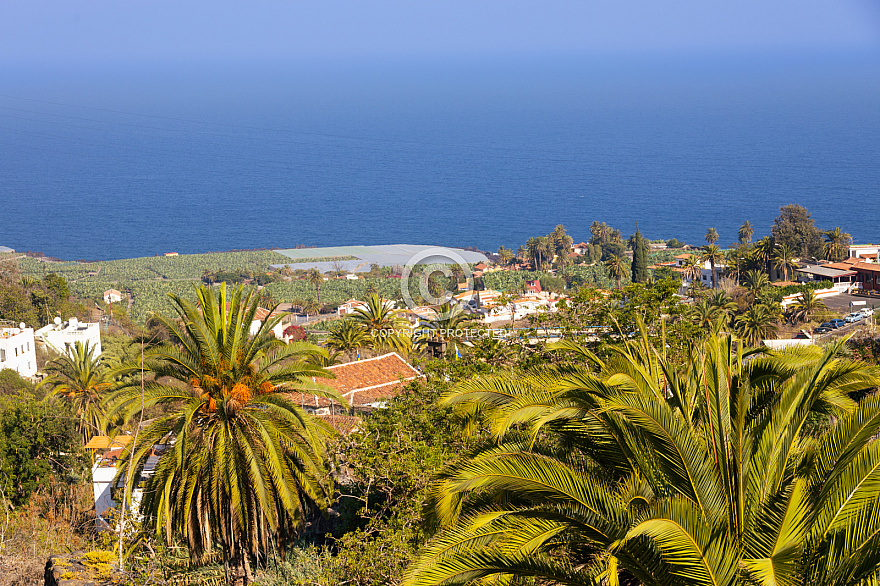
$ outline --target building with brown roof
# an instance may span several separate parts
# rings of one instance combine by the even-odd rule
[[[852,262],[856,259],[851,258],[841,263],[831,263],[823,266],[844,271],[855,272],[853,280],[854,288],[864,291],[880,291],[880,264],[860,261]]]
[[[348,403],[352,412],[368,412],[375,408],[383,407],[387,401],[395,396],[406,383],[424,376],[395,352],[378,357],[329,367],[328,370],[336,377],[332,379],[314,379],[315,382],[332,388],[341,394]],[[303,407],[307,412],[318,415],[344,414],[346,410],[339,403],[308,393],[290,393],[290,398]]]

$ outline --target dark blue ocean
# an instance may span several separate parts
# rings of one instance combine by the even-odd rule
[[[399,243],[475,246],[487,250],[516,246],[563,223],[576,241],[587,239],[592,221],[605,221],[628,235],[638,226],[647,238],[677,238],[700,245],[708,226],[717,228],[723,245],[735,241],[738,225],[749,219],[759,236],[768,233],[780,206],[797,202],[808,209],[821,229],[840,226],[859,242],[880,242],[880,55],[710,55],[645,58],[551,58],[364,63],[217,64],[39,67],[0,68],[0,245],[75,260],[144,256],[170,251],[189,253],[247,248]]]

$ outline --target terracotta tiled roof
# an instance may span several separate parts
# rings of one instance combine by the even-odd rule
[[[315,381],[337,390],[353,407],[369,405],[383,399],[389,399],[396,395],[398,390],[407,382],[423,376],[395,352],[374,358],[340,365],[334,365],[327,369],[337,377],[333,379],[315,379]],[[332,403],[328,399],[320,398],[310,394],[290,393],[290,398],[299,404],[316,407],[328,407]]]
[[[862,272],[880,273],[880,264],[861,262],[850,265],[850,269]]]
[[[362,421],[360,417],[346,415],[335,414],[331,415],[320,415],[318,417],[336,429],[341,434],[345,435],[357,430]]]
[[[254,320],[262,321],[269,317],[275,317],[284,314],[285,312],[278,310],[275,311],[270,314],[269,310],[262,307],[258,307],[256,311],[254,316]]]
[[[681,259],[683,260],[688,259],[694,256],[693,254],[684,253],[682,254],[677,255],[673,258],[677,259]]]

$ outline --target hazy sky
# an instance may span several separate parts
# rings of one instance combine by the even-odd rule
[[[544,54],[644,53],[715,50],[728,51],[816,51],[864,49],[880,51],[880,0],[517,0],[314,0],[306,1],[177,0],[0,0],[0,62],[22,64],[35,62],[54,63],[228,59],[376,58]]]

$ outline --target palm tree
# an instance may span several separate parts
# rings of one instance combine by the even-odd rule
[[[690,280],[692,284],[699,282],[702,272],[702,265],[697,256],[691,255],[683,262],[682,267],[684,278]]]
[[[766,287],[770,286],[770,282],[767,274],[756,270],[751,270],[746,273],[744,281],[744,285],[749,292],[753,295],[753,298],[757,298]]]
[[[711,246],[716,244],[719,238],[718,233],[714,227],[712,227],[707,230],[705,237],[707,244]]]
[[[723,290],[715,290],[707,299],[708,303],[716,308],[728,319],[737,311],[738,307],[737,303],[732,300]]]
[[[712,288],[716,288],[716,263],[722,263],[724,260],[724,256],[717,245],[713,244],[708,245],[703,247],[703,251],[700,257],[701,262],[707,261],[710,263],[712,278]]]
[[[500,265],[507,266],[511,265],[516,258],[515,254],[509,249],[508,249],[502,245],[499,248],[497,253],[499,257]]]
[[[694,346],[684,362],[668,358],[663,345],[653,346],[645,338],[614,348],[607,363],[568,342],[557,345],[578,351],[595,369],[570,365],[527,374],[509,373],[462,382],[441,401],[466,415],[477,412],[494,437],[449,466],[436,482],[428,508],[443,528],[408,569],[403,586],[461,585],[497,579],[498,583],[518,583],[517,576],[539,583],[567,585],[732,586],[736,584],[816,586],[875,584],[880,574],[880,504],[875,493],[880,447],[872,438],[880,432],[880,396],[874,395],[855,405],[847,393],[878,385],[877,369],[840,357],[840,342],[826,349],[792,349],[774,356],[743,350],[728,336],[712,335]],[[824,438],[803,433],[808,421],[824,411],[833,411],[839,422]]]
[[[137,435],[130,457],[126,457],[116,478],[126,479],[128,495],[155,446],[173,440],[147,483],[141,510],[151,527],[168,540],[186,539],[192,559],[202,560],[219,548],[229,584],[247,584],[253,580],[252,561],[264,562],[275,541],[285,543],[302,527],[308,514],[327,508],[332,492],[327,472],[328,456],[324,443],[332,431],[328,425],[302,411],[287,393],[306,390],[345,404],[339,393],[312,383],[312,377],[328,377],[327,371],[304,360],[322,349],[303,343],[285,344],[273,336],[272,329],[280,317],[265,321],[253,337],[248,332],[259,303],[259,294],[236,287],[228,303],[225,283],[216,294],[207,287],[196,289],[197,305],[175,294],[168,294],[179,318],[159,317],[171,334],[171,344],[146,351],[145,364],[149,377],[141,384],[125,387],[112,398],[113,412],[128,417],[161,403],[171,412],[155,419]]]
[[[70,348],[69,353],[63,354],[46,365],[45,370],[49,376],[39,385],[48,387],[52,395],[69,404],[79,419],[78,427],[85,444],[95,435],[107,435],[108,419],[103,404],[106,392],[111,388],[114,382],[105,360],[95,355],[96,348],[78,341]]]
[[[771,270],[771,264],[776,246],[774,239],[771,237],[767,236],[757,242],[754,249],[754,253],[756,257],[763,265],[768,275]]]
[[[325,347],[345,353],[347,356],[361,348],[367,347],[370,343],[369,336],[360,323],[352,319],[342,319],[330,328],[330,333],[325,342]]]
[[[318,315],[320,312],[321,306],[319,302],[312,299],[310,299],[302,303],[301,307],[303,312],[307,315]]]
[[[726,251],[724,258],[724,263],[729,273],[739,282],[741,273],[748,262],[748,253],[743,246]]]
[[[801,322],[805,322],[814,314],[820,311],[828,309],[827,305],[817,297],[813,289],[805,289],[801,294],[798,300],[790,306],[789,313],[793,323]]]
[[[383,298],[377,293],[373,293],[366,298],[364,307],[356,308],[352,318],[361,328],[369,339],[369,345],[378,350],[391,349],[406,353],[411,346],[411,339],[404,330],[409,327],[409,323],[400,317],[398,311],[392,308],[394,304]]]
[[[591,225],[590,230],[592,236],[591,241],[592,244],[600,246],[607,243],[612,238],[613,229],[604,222],[600,223],[598,221],[594,221]]]
[[[553,243],[550,237],[535,237],[531,238],[527,241],[526,246],[534,270],[539,271],[544,269],[546,263],[552,258],[554,249]]]
[[[794,254],[789,247],[784,244],[777,246],[772,256],[773,266],[783,272],[783,280],[788,281],[788,276],[789,270],[796,271],[799,266],[795,261]]]
[[[824,251],[827,259],[838,262],[846,259],[848,252],[848,248],[852,242],[850,234],[841,231],[840,227],[835,227],[834,229],[823,232],[826,241],[824,245]]]
[[[739,230],[738,236],[740,244],[744,244],[747,245],[751,243],[752,238],[754,234],[754,230],[749,221],[747,219],[742,225]]]
[[[316,296],[318,305],[320,306],[320,288],[323,283],[323,277],[319,271],[315,268],[313,268],[308,271],[307,276],[307,280],[315,287],[316,291]]]
[[[694,319],[697,325],[709,331],[711,331],[721,318],[725,316],[724,312],[717,306],[713,304],[707,299],[703,298],[696,302],[690,306],[690,313]]]
[[[623,257],[615,255],[611,255],[609,259],[605,262],[605,266],[608,270],[611,277],[616,278],[617,284],[617,289],[621,289],[621,279],[628,277],[629,273],[629,269],[628,264]]]
[[[569,259],[568,255],[571,253],[571,248],[573,241],[572,237],[568,235],[563,225],[557,225],[554,230],[549,236],[550,244],[553,254],[555,254],[560,264],[564,274],[566,265],[568,264]]]
[[[457,356],[466,348],[469,336],[467,331],[470,323],[477,319],[476,316],[466,313],[460,304],[448,302],[434,309],[434,317],[421,320],[420,326],[422,333],[441,340],[447,342],[447,351],[450,355]]]
[[[745,312],[737,317],[735,321],[737,334],[739,335],[745,344],[752,346],[758,346],[766,339],[775,339],[777,330],[776,323],[780,317],[779,311],[760,303],[754,303]]]

